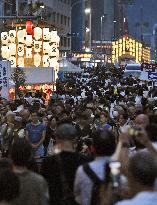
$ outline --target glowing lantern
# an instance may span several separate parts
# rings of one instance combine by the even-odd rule
[[[49,30],[49,28],[43,28],[43,40],[47,41],[48,40],[49,41],[51,36]]]
[[[47,55],[43,55],[43,67],[49,67],[49,56]]]
[[[19,30],[17,33],[18,42],[23,43],[24,41],[24,39],[26,35],[24,28],[23,30]]]
[[[10,56],[10,52],[7,46],[2,46],[1,51],[2,56],[3,58],[8,59]]]
[[[34,65],[37,67],[39,67],[41,62],[41,56],[39,54],[35,54],[34,57]]]
[[[28,46],[32,46],[32,36],[31,35],[27,35],[26,38],[26,45]]]
[[[1,41],[3,45],[7,45],[8,43],[8,33],[6,32],[2,32],[1,35]]]
[[[10,55],[12,56],[16,55],[16,44],[12,43],[9,45]]]
[[[18,60],[17,64],[18,64],[19,67],[24,67],[24,58],[23,57],[19,57]]]
[[[27,34],[33,35],[31,34],[33,34],[33,23],[31,21],[27,21],[26,24],[26,30]]]
[[[24,57],[24,45],[23,44],[19,44],[18,47],[18,55],[22,57],[23,55]]]
[[[50,50],[50,47],[49,42],[43,42],[43,53],[45,54],[49,54]]]
[[[11,43],[15,43],[16,33],[16,31],[14,30],[10,30],[9,33],[9,39]]]
[[[40,40],[42,37],[42,29],[39,27],[35,27],[34,30],[34,36],[35,40]]]
[[[39,53],[41,51],[42,41],[34,41],[34,52]]]
[[[32,58],[32,48],[26,48],[26,58]]]
[[[12,56],[9,58],[9,60],[11,63],[11,67],[16,67],[16,57]]]

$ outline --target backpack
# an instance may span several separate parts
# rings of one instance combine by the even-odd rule
[[[92,170],[88,164],[85,164],[83,167],[83,169],[84,171],[91,180],[93,182],[93,186],[92,190],[91,197],[90,205],[101,205],[103,200],[104,195],[104,191],[108,184],[109,184],[110,180],[110,170],[109,163],[105,163],[104,169],[105,171],[105,175],[104,180],[100,180],[93,170]]]

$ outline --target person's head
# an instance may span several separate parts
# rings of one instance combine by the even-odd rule
[[[21,141],[23,140],[19,140],[13,144],[11,152],[11,158],[13,162],[14,166],[23,167],[27,167],[28,164],[31,158],[32,154],[32,149],[29,143],[27,142]]]
[[[55,111],[56,115],[58,115],[62,113],[63,109],[64,108],[60,105],[57,105]]]
[[[134,119],[136,111],[136,110],[134,106],[130,106],[128,109],[128,114],[131,119]]]
[[[89,114],[88,113],[84,111],[84,112],[81,113],[79,119],[79,124],[82,126],[86,125],[87,123],[88,125],[89,119]]]
[[[22,117],[16,116],[14,120],[15,126],[15,128],[21,128],[22,124]]]
[[[29,110],[27,109],[22,110],[19,114],[21,118],[22,116],[22,120],[25,122],[27,122],[29,118],[30,114]]]
[[[100,120],[102,123],[106,123],[108,120],[108,112],[101,112],[100,116]]]
[[[6,170],[0,173],[0,202],[7,203],[9,203],[17,197],[18,197],[18,196],[20,192],[20,182],[18,176],[13,172],[9,170]]]
[[[14,123],[14,119],[16,114],[11,111],[8,111],[6,115],[7,121],[9,123]]]
[[[146,190],[153,189],[154,185],[157,175],[157,162],[154,156],[147,152],[138,152],[130,158],[128,166],[128,178],[129,184],[131,191],[135,193]]]
[[[116,144],[115,137],[113,133],[107,130],[98,130],[92,133],[93,144],[96,154],[96,155],[101,156],[110,156],[114,153],[116,148]]]
[[[119,125],[122,126],[127,122],[128,117],[127,113],[123,113],[125,114],[120,114],[118,120]]]
[[[55,132],[56,141],[59,146],[59,144],[61,145],[61,149],[63,148],[62,146],[63,144],[63,146],[68,144],[69,145],[73,145],[73,143],[74,143],[77,136],[77,132],[75,128],[72,124],[62,124],[58,126]]]
[[[148,116],[144,114],[141,114],[136,117],[134,122],[136,126],[138,126],[144,128],[144,129],[148,126],[149,122],[149,117]]]
[[[50,125],[52,128],[56,128],[58,119],[56,117],[52,116],[50,119]]]
[[[13,163],[10,159],[6,158],[1,158],[0,161],[0,172],[7,170],[10,170],[10,172],[13,168]]]
[[[32,110],[31,115],[31,120],[33,123],[37,123],[39,119],[38,113],[34,111],[34,113]]]
[[[149,138],[152,142],[157,142],[157,137],[156,133],[157,129],[157,124],[155,123],[150,123],[146,128],[147,133]]]

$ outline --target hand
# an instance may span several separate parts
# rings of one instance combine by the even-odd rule
[[[32,149],[37,149],[38,145],[32,144],[31,143]]]
[[[136,140],[142,144],[142,145],[147,146],[150,142],[150,141],[146,132],[143,128],[137,136],[136,135]]]

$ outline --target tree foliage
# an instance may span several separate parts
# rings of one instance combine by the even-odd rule
[[[23,69],[21,68],[15,67],[17,68],[14,68],[13,72],[11,77],[13,81],[15,84],[15,97],[20,96],[21,93],[19,88],[20,86],[24,86],[26,79],[25,73]]]

